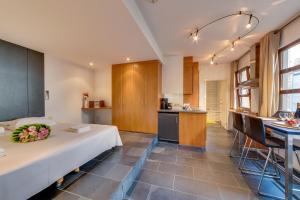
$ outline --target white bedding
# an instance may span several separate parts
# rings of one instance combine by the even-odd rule
[[[117,128],[113,126],[97,125],[90,125],[92,130],[84,133],[74,133],[67,130],[71,125],[63,124],[52,126],[52,131],[50,136],[48,139],[40,141],[28,143],[12,143],[9,135],[0,136],[0,147],[5,149],[6,156],[0,158],[0,200],[22,200],[30,197],[44,189],[65,175],[103,152],[116,146],[122,146],[121,139]]]

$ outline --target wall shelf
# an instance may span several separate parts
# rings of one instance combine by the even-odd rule
[[[112,109],[112,107],[110,106],[105,106],[107,107],[92,108],[80,108],[83,110],[87,110],[85,111],[92,110],[99,110],[108,109]]]

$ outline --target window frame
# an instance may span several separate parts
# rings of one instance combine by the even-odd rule
[[[300,38],[290,43],[283,47],[282,47],[278,50],[279,72],[279,87],[280,85],[279,92],[279,109],[282,110],[283,106],[283,95],[286,94],[300,94],[300,88],[290,89],[283,89],[283,79],[282,81],[283,74],[300,70],[300,64],[294,66],[289,68],[284,68],[283,64],[283,60],[284,52],[289,49],[295,46],[300,45]]]
[[[235,72],[235,81],[236,89],[237,99],[237,103],[238,109],[240,109],[244,111],[251,111],[251,89],[247,87],[243,87],[243,84],[250,80],[250,66],[246,66],[241,68]],[[241,102],[243,97],[248,97],[249,99],[249,107],[242,107]],[[240,79],[240,74],[244,72],[245,70],[246,72],[247,79],[245,81],[241,82]],[[243,89],[248,90],[248,93],[246,94],[240,94],[240,90],[242,90]]]

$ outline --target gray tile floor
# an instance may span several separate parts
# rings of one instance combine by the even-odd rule
[[[134,185],[128,193],[127,199],[130,200],[216,200],[246,200],[263,199],[255,194],[258,177],[252,176],[247,177],[242,175],[237,168],[236,161],[228,157],[228,153],[232,143],[232,135],[227,132],[223,129],[215,125],[210,125],[207,131],[207,147],[205,152],[194,148],[184,147],[175,144],[160,142],[154,149],[146,162],[142,171],[136,180]]]
[[[121,136],[123,144],[123,147],[119,147],[113,150],[100,155],[82,166],[79,173],[71,173],[65,177],[65,183],[58,189],[53,185],[30,199],[32,200],[45,200],[49,199],[62,200],[108,200],[120,185],[120,182],[125,179],[129,172],[136,163],[152,142],[155,136],[147,134],[127,133],[122,133]]]

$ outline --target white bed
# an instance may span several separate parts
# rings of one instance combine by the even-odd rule
[[[51,136],[48,139],[40,141],[28,143],[12,143],[9,135],[0,136],[0,147],[5,149],[6,153],[6,156],[0,158],[0,200],[23,200],[28,198],[39,192],[55,182],[62,177],[85,163],[105,151],[117,146],[122,146],[122,144],[118,130],[115,126],[95,125],[90,125],[92,130],[84,133],[73,133],[67,130],[71,126],[67,124],[59,124],[52,126]]]

